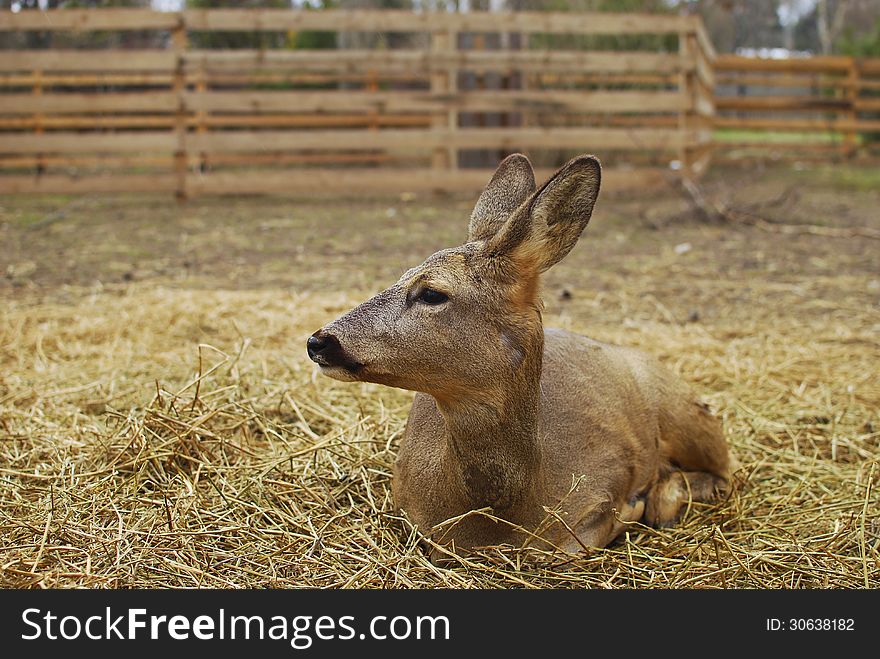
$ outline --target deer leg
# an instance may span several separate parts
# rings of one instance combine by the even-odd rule
[[[623,505],[614,518],[614,524],[612,528],[612,539],[624,531],[626,524],[640,521],[643,517],[646,506],[646,502],[643,496],[634,495],[627,503]]]
[[[633,496],[629,501],[594,513],[581,520],[573,529],[577,537],[569,537],[562,544],[562,548],[570,553],[576,553],[583,550],[584,546],[589,547],[605,547],[624,531],[628,523],[641,521],[646,508],[645,498],[641,496]]]
[[[645,514],[645,522],[656,527],[663,527],[672,525],[679,519],[682,508],[693,502],[710,502],[728,489],[728,481],[709,472],[687,471],[672,471],[658,482],[648,493]]]

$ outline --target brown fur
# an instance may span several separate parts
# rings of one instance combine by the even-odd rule
[[[609,544],[629,522],[641,520],[658,526],[673,523],[689,502],[708,500],[727,487],[731,469],[720,423],[699,403],[689,388],[645,354],[542,326],[538,276],[571,251],[590,217],[599,190],[600,170],[597,159],[584,156],[571,161],[537,191],[529,160],[518,154],[504,160],[478,201],[470,221],[468,242],[461,247],[436,253],[389,288],[313,335],[319,340],[335,339],[336,350],[312,355],[327,375],[345,380],[370,381],[417,391],[394,470],[393,491],[396,505],[439,544],[460,550],[503,543],[539,542],[569,550]],[[425,286],[444,293],[449,301],[432,305],[421,300]]]

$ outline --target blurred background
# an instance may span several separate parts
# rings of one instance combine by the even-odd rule
[[[183,198],[200,194],[291,191],[315,186],[365,190],[477,190],[493,165],[511,151],[526,151],[543,173],[583,151],[600,152],[608,168],[608,187],[662,185],[670,171],[698,178],[712,162],[875,157],[880,118],[880,41],[880,0],[620,0],[506,0],[446,2],[423,0],[316,0],[228,2],[205,0],[78,2],[3,0],[0,9],[0,47],[7,52],[0,64],[0,191],[168,190]],[[365,23],[346,17],[349,10],[382,10],[387,18]],[[307,177],[290,177],[290,169],[309,170]],[[108,9],[124,10],[123,14],[101,18]]]
[[[1,0],[0,8],[16,11],[38,8],[146,7],[162,11],[177,11],[184,8],[235,8],[242,7],[265,8],[309,7],[317,9],[427,9],[457,12],[482,11],[596,11],[668,13],[683,12],[702,16],[717,51],[725,53],[781,52],[792,51],[814,54],[880,55],[880,1],[876,0],[458,0],[246,0],[239,2],[231,0],[14,0]]]

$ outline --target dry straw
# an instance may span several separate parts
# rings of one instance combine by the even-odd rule
[[[9,302],[0,318],[0,584],[7,587],[177,587],[544,588],[549,587],[650,588],[858,588],[880,586],[880,523],[877,516],[880,445],[877,411],[880,398],[876,312],[818,313],[800,326],[739,318],[736,329],[670,322],[660,303],[628,293],[598,294],[585,304],[654,305],[654,313],[633,313],[631,322],[593,327],[596,338],[634,344],[653,352],[697,386],[723,418],[732,449],[742,466],[730,497],[716,506],[691,506],[680,526],[657,531],[634,524],[617,545],[570,556],[513,548],[493,548],[444,568],[427,562],[419,531],[394,511],[390,493],[391,469],[410,401],[409,393],[368,385],[337,383],[316,375],[304,355],[304,337],[356,301],[359,296],[297,296],[279,291],[239,292],[179,290],[142,285],[119,291],[103,290],[62,305]],[[583,329],[567,316],[555,315],[548,322]],[[772,298],[772,285],[760,292]]]

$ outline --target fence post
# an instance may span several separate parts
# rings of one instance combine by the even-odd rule
[[[849,57],[849,61],[845,95],[848,108],[846,114],[848,125],[845,132],[846,157],[851,158],[855,156],[859,146],[858,142],[859,132],[857,129],[858,117],[857,105],[860,90],[859,85],[859,68],[857,60],[853,57]]]
[[[714,62],[716,54],[700,17],[694,15],[693,20],[695,28],[692,45],[695,61],[694,89],[695,93],[694,100],[695,108],[697,152],[692,163],[693,172],[699,176],[707,170],[714,151],[714,133],[716,110],[714,98],[716,82],[714,70]]]
[[[41,96],[43,92],[42,70],[36,68],[33,72],[33,77],[32,92],[35,97]],[[44,134],[43,116],[42,113],[35,113],[33,117],[35,134]],[[36,162],[35,169],[37,176],[43,175],[45,168],[45,162],[42,154],[38,153],[36,157]]]
[[[682,175],[689,178],[693,176],[693,154],[690,142],[690,135],[695,125],[694,118],[696,111],[696,65],[697,46],[695,32],[688,30],[681,30],[679,34],[679,92],[681,96],[681,106],[679,110],[679,158]]]
[[[175,67],[173,79],[173,89],[177,97],[177,110],[175,114],[175,121],[176,149],[174,155],[174,169],[176,177],[176,198],[181,202],[187,200],[187,112],[185,96],[186,88],[186,74],[185,67],[186,61],[187,35],[184,14],[180,13],[177,26],[171,32],[171,43],[175,56]]]
[[[375,70],[371,69],[367,71],[366,78],[366,83],[365,87],[368,92],[378,92],[379,87],[378,82],[378,76]],[[368,120],[368,127],[371,131],[375,131],[379,129],[379,110],[374,106],[367,112]]]
[[[455,33],[448,29],[430,32],[430,52],[432,60],[432,71],[430,79],[430,88],[433,95],[440,95],[451,91],[455,88],[454,71],[449,67],[439,67],[437,63],[441,61],[456,47],[452,40],[456,38]],[[435,174],[439,172],[454,169],[457,165],[457,150],[453,147],[438,146],[432,152],[432,169]],[[457,113],[453,110],[446,110],[435,113],[432,117],[432,128],[439,130],[443,129],[455,130],[457,122]],[[438,189],[444,187],[438,184]]]
[[[454,93],[458,91],[458,68],[454,66],[450,65],[447,71],[447,88],[450,93]],[[449,169],[453,170],[458,169],[458,147],[448,146],[447,159],[449,163]],[[457,131],[459,121],[458,110],[450,108],[447,113],[447,125],[450,130]],[[449,50],[454,54],[458,49],[458,33],[454,31],[450,30],[447,37],[447,42],[449,46]]]
[[[195,88],[197,93],[202,97],[207,89],[207,74],[204,61],[201,61],[196,75]],[[204,135],[207,131],[206,121],[208,112],[204,110],[200,110],[195,114],[196,131],[198,135]],[[208,166],[207,154],[204,152],[199,152],[199,171],[203,172],[207,170]]]

